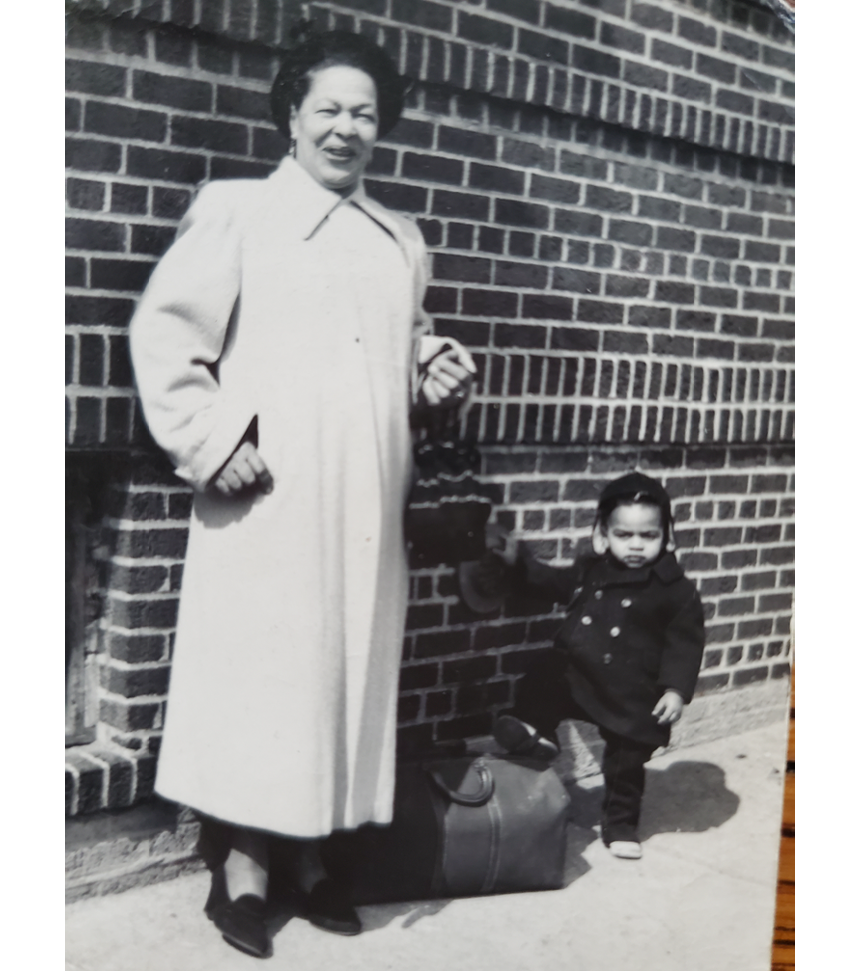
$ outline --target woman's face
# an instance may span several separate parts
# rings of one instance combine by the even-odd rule
[[[337,192],[346,193],[355,186],[370,159],[377,138],[378,120],[376,87],[372,78],[363,71],[350,66],[334,65],[313,72],[310,76],[310,87],[300,107],[291,111],[291,131],[295,141],[295,156],[298,163],[319,183]]]

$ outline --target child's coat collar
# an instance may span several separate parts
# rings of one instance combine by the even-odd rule
[[[664,552],[655,563],[638,569],[620,568],[614,565],[607,554],[596,559],[596,581],[604,586],[635,584],[645,584],[649,579],[652,572],[666,585],[674,582],[683,577],[684,573],[672,552]]]

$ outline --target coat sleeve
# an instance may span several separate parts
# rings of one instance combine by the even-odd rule
[[[558,604],[566,605],[571,599],[576,571],[576,566],[558,567],[547,564],[537,559],[524,544],[521,544],[516,563],[512,569],[511,580],[511,592],[513,596],[527,600],[541,602],[547,605]]]
[[[429,277],[429,260],[423,235],[415,222],[400,216],[398,222],[407,242],[413,281],[413,310],[411,323],[410,398],[412,410],[417,406],[420,385],[419,354],[421,347],[421,338],[432,333],[432,320],[423,308]]]
[[[173,461],[178,476],[202,490],[235,449],[255,414],[248,402],[227,401],[217,380],[217,370],[240,289],[240,240],[225,184],[213,183],[204,187],[179,227],[177,239],[159,263],[141,299],[130,326],[130,348],[136,381],[148,427],[155,439]]]
[[[694,586],[690,583],[691,591],[670,623],[667,629],[658,682],[661,688],[676,690],[682,697],[688,705],[692,699],[701,664],[705,641],[704,618],[703,610],[699,595]]]

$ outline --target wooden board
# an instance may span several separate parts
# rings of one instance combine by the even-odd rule
[[[775,922],[771,971],[795,971],[795,817],[794,811],[795,781],[794,764],[795,712],[794,673],[792,673],[792,692],[782,828]]]

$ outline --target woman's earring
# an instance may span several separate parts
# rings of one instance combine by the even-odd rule
[[[289,155],[295,159],[296,153],[296,141],[295,137],[291,137],[289,147]]]
[[[605,554],[609,548],[608,538],[599,525],[595,525],[592,534],[592,543],[593,549],[596,555],[601,556]]]

